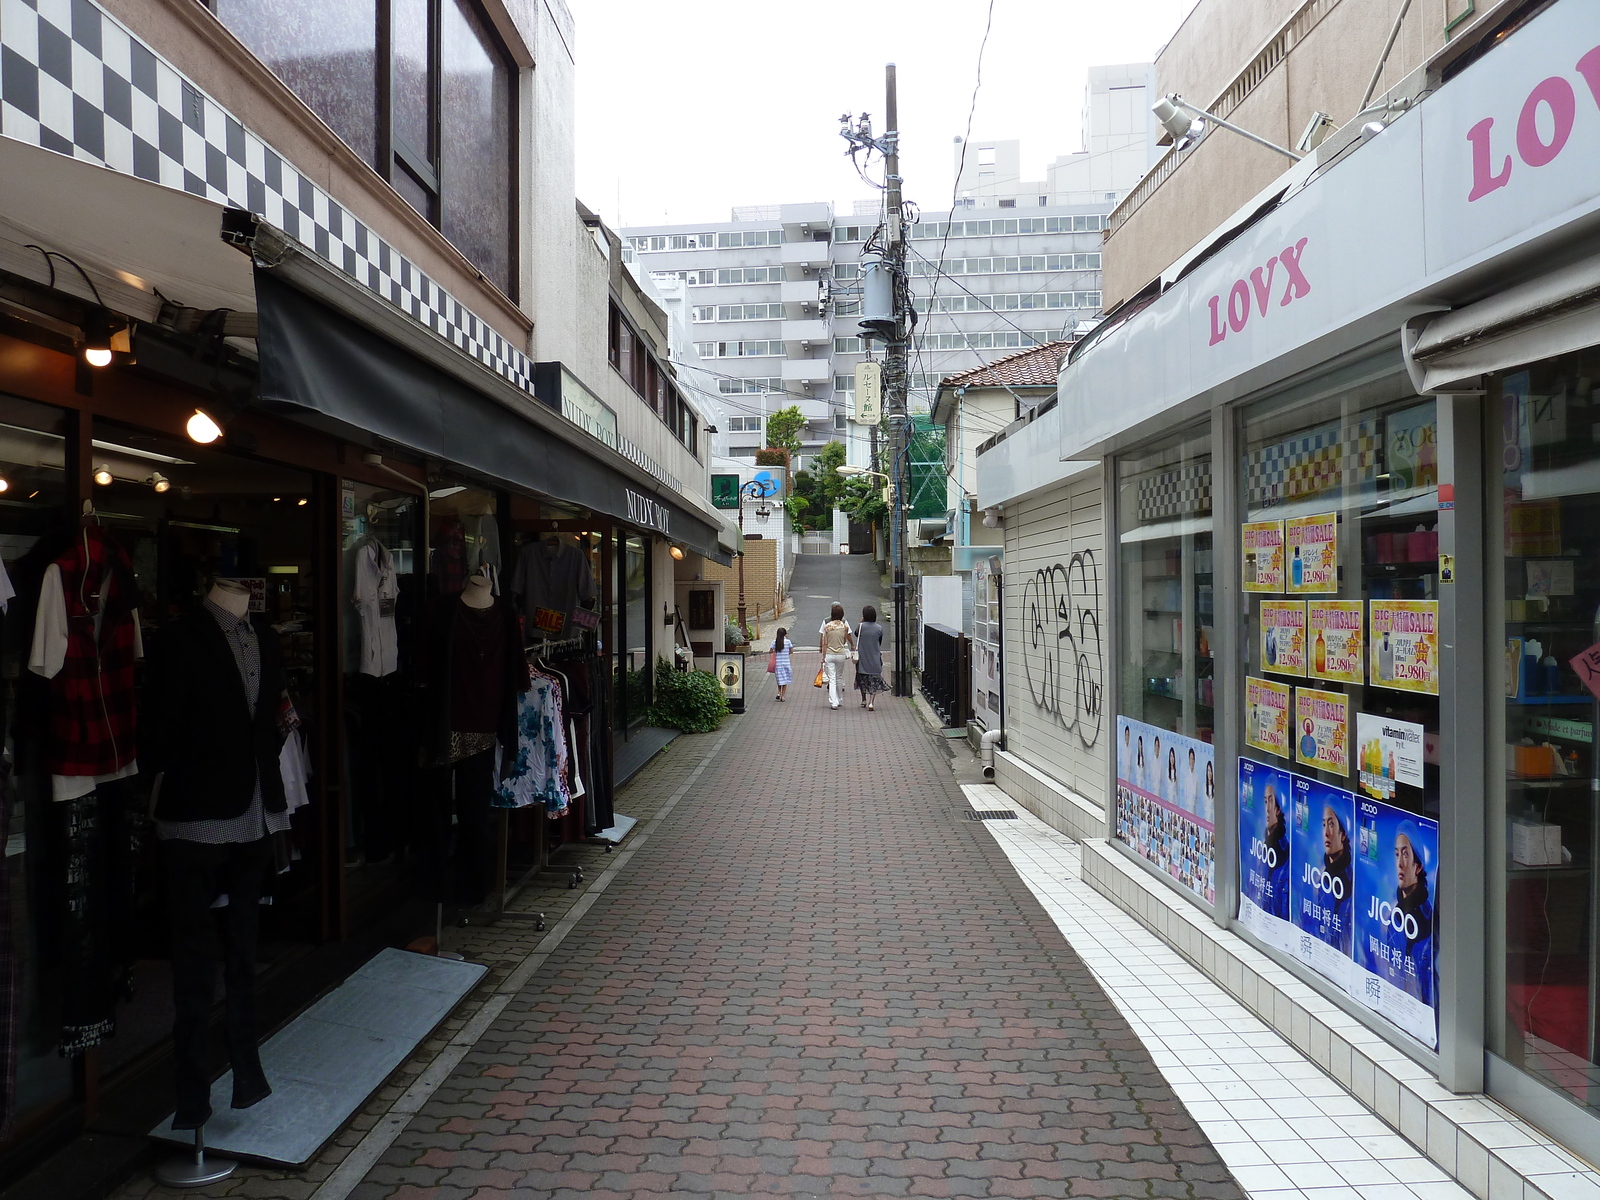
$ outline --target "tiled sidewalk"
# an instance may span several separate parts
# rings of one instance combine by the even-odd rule
[[[1284,1040],[1133,919],[1081,881],[1079,846],[1010,801],[1001,790],[988,785],[964,788],[974,810],[1010,809],[1018,818],[984,823],[1039,901],[1146,1045],[1161,1071],[1253,1200],[1472,1200],[1469,1194]]]

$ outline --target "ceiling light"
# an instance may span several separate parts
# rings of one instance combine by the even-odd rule
[[[301,498],[297,500],[297,506],[306,506],[308,502],[307,498]]]
[[[2,477],[0,477],[0,492],[6,492],[9,488],[9,481]]]
[[[669,553],[674,560],[682,561],[685,557],[685,550],[680,546],[675,544],[669,547]]]
[[[219,439],[223,432],[219,424],[206,411],[197,408],[186,424],[187,435],[195,442],[201,444],[210,444]]]
[[[113,477],[110,466],[103,464],[96,467],[93,475],[93,479],[96,484],[103,486],[109,486],[113,481]]]
[[[454,486],[449,486],[429,491],[429,498],[435,500],[446,498],[468,490],[465,485],[458,485]]]
[[[107,366],[113,361],[109,313],[102,309],[91,310],[83,325],[84,339],[83,358],[88,365],[99,368]]]
[[[171,481],[159,472],[153,472],[146,482],[151,486],[156,493],[163,494],[170,490],[172,486]]]

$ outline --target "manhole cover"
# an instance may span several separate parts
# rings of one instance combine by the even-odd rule
[[[968,819],[980,821],[987,820],[1017,820],[1017,812],[1010,810],[969,810],[967,814]]]

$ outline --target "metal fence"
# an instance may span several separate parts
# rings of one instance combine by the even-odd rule
[[[921,691],[946,728],[965,728],[971,716],[970,660],[971,656],[970,640],[960,630],[937,624],[923,625],[923,660],[921,666]]]
[[[800,544],[800,554],[833,554],[837,552],[833,532],[806,532],[801,535]]]

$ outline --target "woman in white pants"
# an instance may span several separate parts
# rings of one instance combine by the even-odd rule
[[[840,708],[844,665],[851,661],[851,653],[855,648],[855,639],[844,619],[844,610],[841,604],[832,604],[830,619],[820,630],[821,649],[828,688],[829,708],[836,709]]]

